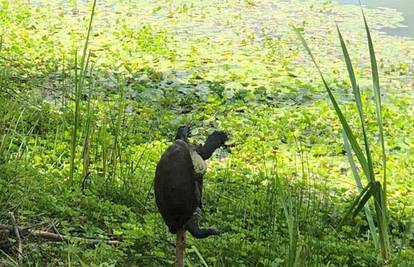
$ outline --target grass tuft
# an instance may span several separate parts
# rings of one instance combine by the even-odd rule
[[[362,10],[362,15],[364,20],[368,43],[371,62],[372,78],[374,91],[377,120],[382,151],[382,165],[384,177],[383,185],[375,179],[374,166],[370,150],[371,145],[368,139],[366,130],[365,119],[360,92],[347,48],[338,26],[337,28],[338,34],[344,58],[353,90],[354,95],[359,117],[361,122],[361,128],[364,140],[365,154],[362,150],[329,85],[326,81],[322,72],[300,30],[294,27],[294,30],[318,71],[333,106],[343,128],[345,147],[348,153],[348,158],[356,180],[357,186],[360,190],[359,196],[355,200],[351,207],[342,219],[343,224],[350,216],[355,217],[368,203],[370,199],[374,200],[375,213],[379,236],[379,242],[375,232],[373,219],[371,217],[368,208],[365,208],[365,212],[373,238],[375,245],[379,243],[383,264],[388,264],[390,257],[390,246],[386,200],[386,160],[383,130],[383,124],[381,106],[379,79],[378,71],[374,49],[370,32],[365,15]],[[352,152],[354,153],[367,180],[368,184],[361,190],[362,184],[355,164],[352,158]]]

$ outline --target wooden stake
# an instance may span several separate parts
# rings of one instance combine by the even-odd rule
[[[185,230],[181,230],[183,231],[178,231],[176,234],[176,260],[175,267],[184,267],[185,248]]]

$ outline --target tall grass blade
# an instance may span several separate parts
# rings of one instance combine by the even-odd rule
[[[78,90],[79,92],[78,83],[78,78],[77,61],[78,63],[77,51],[75,51],[75,83],[74,81],[75,87],[75,107],[74,118],[74,122],[71,140],[71,149],[70,164],[69,181],[72,186],[73,184],[74,173],[75,165],[76,146],[77,142],[77,135],[78,123],[79,101],[78,94],[79,96]]]
[[[86,178],[90,173],[90,148],[93,129],[93,125],[92,118],[93,107],[91,107],[92,91],[94,87],[94,85],[93,80],[89,85],[88,99],[86,111],[87,112],[86,119],[86,123],[84,129],[84,133],[83,150],[82,154],[83,158],[83,173],[82,175],[84,183]],[[93,67],[91,67],[89,73],[92,78],[93,71]],[[82,184],[82,189],[84,189],[83,182]]]
[[[358,169],[355,163],[352,155],[352,151],[350,147],[349,142],[346,137],[345,133],[343,132],[342,134],[344,142],[345,150],[347,154],[348,160],[350,164],[353,175],[359,192],[363,190],[362,180],[359,173]],[[368,223],[372,238],[375,246],[378,250],[379,246],[379,242],[377,233],[377,229],[374,222],[371,212],[371,210],[367,204],[364,208],[365,215]]]
[[[286,254],[286,258],[284,266],[288,267],[305,266],[307,258],[306,252],[307,248],[302,242],[303,241],[303,237],[300,232],[300,213],[302,209],[303,199],[305,193],[302,191],[299,192],[299,197],[295,198],[289,190],[289,186],[286,182],[282,182],[276,172],[274,177],[274,181],[277,186],[278,191],[271,195],[275,194],[278,201],[281,205],[283,209],[283,213],[287,224],[289,236],[289,243],[288,250]],[[302,168],[302,176],[306,175]],[[308,218],[311,216],[305,216]],[[302,163],[303,166],[303,160]]]
[[[352,216],[350,215],[354,213],[354,211],[357,207],[366,194],[371,191],[371,186],[372,188],[373,183],[369,183],[366,187],[363,188],[358,196],[354,201],[354,202],[349,209],[345,215],[342,219],[340,223],[340,225],[342,225]],[[371,195],[372,191],[371,193],[368,193]]]
[[[361,97],[360,90],[356,80],[355,74],[351,60],[344,40],[340,30],[337,25],[337,30],[341,45],[344,57],[352,87],[359,116],[364,140],[365,149],[369,171],[370,176],[367,177],[369,182],[375,181],[374,173],[373,169],[372,158],[369,146],[369,142],[367,136],[366,129],[365,118],[363,110]],[[360,176],[352,156],[352,152],[349,146],[349,142],[344,133],[343,136],[344,143],[347,153],[349,162],[359,191],[362,191],[362,180]],[[365,215],[369,226],[374,243],[375,247],[378,248],[379,246],[379,242],[377,234],[375,225],[368,204],[364,208]]]
[[[84,45],[83,50],[82,58],[81,58],[79,74],[78,74],[77,51],[75,57],[75,102],[74,123],[72,135],[71,146],[70,172],[69,178],[71,183],[72,187],[74,183],[75,161],[77,140],[77,136],[79,124],[80,110],[80,101],[83,89],[86,71],[88,67],[90,56],[90,52],[88,55],[88,48],[90,35],[92,27],[92,24],[96,6],[96,0],[93,1],[90,19],[88,27],[87,34]]]
[[[359,87],[356,80],[354,71],[350,57],[344,40],[340,31],[339,27],[337,25],[337,29],[342,49],[349,76],[351,83],[359,115],[361,123],[361,127],[363,135],[365,148],[369,174],[367,177],[369,181],[375,181],[371,153],[369,148],[369,144],[366,132],[365,117],[363,112],[361,96]]]
[[[375,190],[374,195],[376,215],[378,223],[379,229],[379,237],[382,256],[385,265],[388,264],[391,252],[388,224],[388,219],[386,215],[386,207],[385,203],[384,192],[382,188],[381,183],[377,181],[375,184]]]
[[[294,28],[295,31],[313,62],[318,71],[330,99],[341,123],[346,137],[360,164],[365,175],[369,181],[368,185],[363,189],[341,222],[341,225],[351,214],[355,215],[363,209],[368,200],[372,197],[374,198],[375,212],[379,230],[379,242],[381,250],[381,255],[383,260],[383,264],[387,265],[390,257],[390,243],[388,233],[388,222],[386,214],[386,207],[385,194],[381,186],[381,183],[375,180],[373,169],[373,163],[370,154],[368,140],[365,133],[364,138],[368,160],[364,155],[347,122],[342,112],[315,59],[309,47],[298,29]],[[378,72],[372,42],[366,20],[364,15],[364,20],[368,36],[368,41],[370,48],[371,65],[373,72],[373,80],[376,101],[377,120],[380,130],[380,136],[382,147],[382,152],[383,166],[385,169],[385,149],[383,135],[381,107],[379,85]],[[362,125],[364,125],[364,116],[362,110],[362,103],[359,90],[356,81],[352,66],[345,44],[339,30],[337,31],[340,35],[341,43],[354,92]],[[384,169],[384,176],[386,174]]]
[[[89,43],[90,35],[92,27],[92,24],[95,12],[96,4],[96,0],[94,0],[93,3],[91,12],[90,19],[88,27],[87,34],[83,50],[83,54],[81,64],[81,79],[80,81],[82,84],[84,75],[83,75],[87,68],[85,66],[86,63],[85,62],[86,57]]]
[[[204,267],[208,267],[208,265],[204,258],[199,251],[196,246],[192,245],[191,247],[194,251],[200,260],[202,264]]]
[[[298,28],[294,27],[294,30],[298,36],[317,69],[320,76],[323,82],[324,86],[333,105],[337,115],[348,139],[355,154],[367,178],[369,175],[369,169],[367,160],[364,155],[361,148],[358,143],[349,125],[338,104],[320,69],[310,49]]]
[[[379,225],[380,239],[382,256],[386,265],[390,257],[391,251],[389,235],[388,222],[386,199],[387,174],[386,171],[386,156],[384,136],[381,100],[381,95],[377,62],[371,35],[364,11],[361,7],[362,13],[367,36],[367,38],[370,56],[373,87],[376,111],[376,117],[379,130],[379,137],[381,145],[383,169],[383,188],[379,182],[377,184],[377,195],[375,202],[377,217]]]
[[[352,216],[353,218],[363,209],[370,198],[374,195],[376,188],[376,183],[369,183],[367,187],[368,189],[365,193],[360,195],[359,200],[351,209],[354,209]]]
[[[384,136],[383,123],[382,115],[381,94],[380,87],[378,70],[375,52],[368,24],[363,9],[362,13],[364,21],[367,37],[370,56],[373,86],[374,95],[376,110],[376,114],[377,122],[379,129],[379,137],[381,145],[382,152],[383,172],[383,182],[384,198],[386,199],[387,174],[386,171],[386,156]]]

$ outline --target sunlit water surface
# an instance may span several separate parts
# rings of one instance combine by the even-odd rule
[[[408,27],[388,28],[383,30],[392,35],[405,36],[414,38],[414,0],[361,0],[362,4],[368,7],[373,8],[377,8],[381,7],[392,8],[397,10],[403,14],[404,18],[403,24]],[[344,4],[359,4],[358,0],[338,0],[339,3]]]

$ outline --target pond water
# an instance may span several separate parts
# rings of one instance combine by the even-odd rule
[[[361,0],[362,4],[370,8],[388,8],[395,9],[403,15],[404,19],[402,23],[405,27],[389,28],[383,28],[382,30],[390,35],[410,37],[410,38],[414,38],[414,0]],[[359,0],[336,0],[337,3],[344,4],[359,5]],[[36,5],[43,0],[31,0],[32,5]],[[79,0],[80,3],[88,3],[94,0]],[[66,0],[60,0],[65,4],[72,3],[72,1]],[[277,8],[277,4],[272,4],[273,7]]]
[[[368,7],[376,8],[381,7],[392,8],[397,10],[403,14],[405,21],[402,23],[408,27],[389,28],[383,30],[389,34],[394,35],[405,36],[414,38],[414,1],[412,0],[363,0],[362,3]],[[339,3],[344,4],[354,4],[358,5],[359,4],[358,0],[338,0]]]

